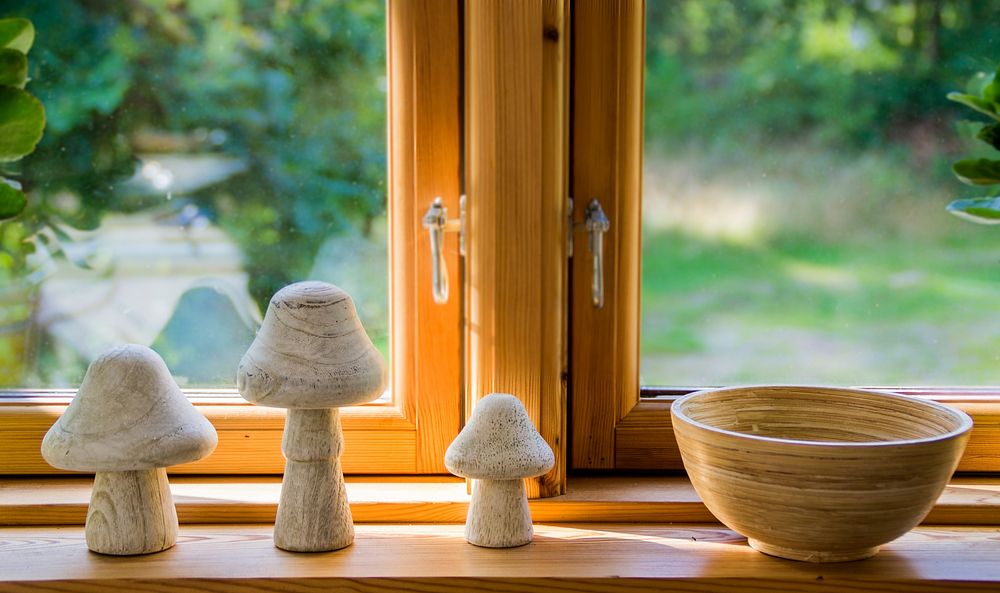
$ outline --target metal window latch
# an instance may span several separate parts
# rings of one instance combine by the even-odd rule
[[[592,276],[591,289],[592,303],[595,308],[604,308],[604,283],[603,279],[604,263],[604,255],[603,242],[604,234],[610,229],[610,222],[596,198],[591,201],[585,212],[584,220],[576,223],[573,219],[574,204],[573,198],[569,198],[569,224],[568,253],[569,257],[573,257],[573,233],[581,231],[588,232],[588,240],[589,250],[592,256]]]
[[[432,262],[432,287],[434,303],[441,304],[448,302],[449,293],[448,270],[443,258],[444,232],[459,232],[460,255],[465,256],[464,236],[465,218],[465,198],[463,194],[460,198],[460,219],[447,219],[447,209],[443,206],[442,197],[436,197],[423,218],[423,226],[430,232],[430,246]]]

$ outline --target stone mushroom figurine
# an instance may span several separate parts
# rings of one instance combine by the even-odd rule
[[[130,555],[153,553],[172,547],[176,542],[178,522],[167,479],[166,467],[203,458],[214,450],[218,441],[215,429],[181,392],[160,356],[149,348],[138,345],[124,345],[107,351],[91,363],[76,396],[43,439],[41,451],[47,462],[57,468],[96,473],[86,522],[85,535],[89,549],[103,554]]]
[[[493,393],[478,401],[467,424],[446,451],[445,464],[450,473],[472,479],[472,497],[467,517],[465,536],[468,542],[478,546],[494,548],[516,547],[529,543],[534,535],[523,478],[536,477],[549,471],[554,465],[554,452],[536,430],[520,400],[509,394]]]
[[[278,548],[300,552],[330,551],[345,547],[353,543],[354,529],[339,459],[343,444],[338,407],[371,402],[383,393],[386,382],[385,363],[360,323],[351,297],[338,287],[326,283],[311,281],[288,285],[272,297],[261,328],[239,365],[237,382],[240,393],[247,400],[258,405],[288,409],[282,445],[286,463],[274,530],[274,543]]]

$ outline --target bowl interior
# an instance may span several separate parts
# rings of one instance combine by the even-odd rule
[[[870,443],[908,441],[945,437],[971,429],[971,422],[965,414],[942,405],[905,396],[860,390],[818,387],[768,386],[731,388],[699,392],[685,397],[674,404],[674,411],[678,416],[711,429],[761,437],[793,441],[835,443]]]

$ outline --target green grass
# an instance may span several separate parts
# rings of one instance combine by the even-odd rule
[[[706,384],[788,382],[852,384],[979,384],[1000,382],[1000,230],[959,221],[943,212],[950,186],[937,178],[924,176],[897,157],[869,153],[852,159],[803,148],[772,149],[758,162],[740,164],[733,159],[701,154],[694,157],[695,179],[670,187],[671,173],[659,173],[663,187],[652,198],[682,203],[680,215],[646,222],[643,241],[642,332],[643,380],[648,384]],[[705,231],[714,227],[695,216],[685,220],[685,212],[725,215],[724,210],[700,209],[695,202],[715,197],[731,205],[742,199],[760,201],[760,221],[753,232],[729,236]],[[850,170],[874,160],[881,164],[878,188],[869,188]],[[842,181],[837,188],[799,174],[812,161],[811,169],[826,171],[827,178]],[[837,194],[842,197],[834,215],[807,216]],[[881,211],[872,203],[882,196],[887,200]],[[674,157],[692,163],[691,155]],[[671,167],[661,154],[662,169]],[[749,192],[745,179],[754,180]],[[761,169],[769,173],[762,183]]]

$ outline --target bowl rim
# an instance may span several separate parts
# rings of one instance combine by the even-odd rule
[[[849,448],[884,447],[930,443],[952,439],[969,432],[973,427],[973,419],[962,410],[933,401],[883,390],[817,385],[787,384],[751,384],[703,389],[687,394],[674,401],[670,408],[672,417],[690,425],[718,434],[762,442],[797,446]],[[690,400],[713,393],[744,390],[750,389],[776,389],[783,390],[806,389],[818,389],[866,395],[879,395],[907,401],[939,410],[954,417],[960,423],[957,428],[939,435],[914,439],[903,439],[884,441],[849,442],[841,441],[819,441],[781,438],[750,434],[721,428],[695,420],[680,410]]]

